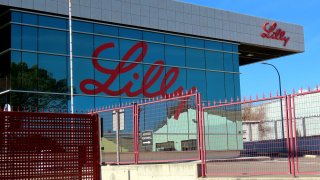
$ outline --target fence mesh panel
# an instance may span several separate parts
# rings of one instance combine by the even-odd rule
[[[293,102],[292,100],[293,108],[293,115],[294,119],[293,122],[296,129],[294,133],[295,153],[295,158],[297,173],[300,174],[320,174],[320,157],[319,159],[320,151],[320,92],[317,93],[310,93],[293,95]]]
[[[119,163],[123,164],[132,163],[134,162],[134,139],[133,122],[134,124],[133,115],[133,106],[128,106],[121,108],[114,108],[114,109],[101,112],[99,114],[102,119],[103,129],[103,135],[101,140],[102,150],[102,162],[109,164]],[[117,128],[119,122],[119,129],[118,140],[117,137]],[[119,154],[116,154],[118,150]]]
[[[208,107],[204,108],[205,135],[206,147],[207,175],[235,176],[261,174],[284,174],[288,173],[288,167],[287,138],[282,138],[287,136],[287,120],[285,111],[281,115],[281,99],[284,111],[286,108],[286,101],[280,97],[267,100],[233,103]],[[284,126],[282,128],[282,121]]]
[[[194,160],[198,159],[198,127],[196,107],[196,96],[190,96],[188,97],[183,97],[160,101],[156,102],[146,103],[138,105],[139,115],[139,148],[140,152],[139,157],[139,162],[158,161],[169,161],[190,160]],[[150,137],[144,135],[149,133],[152,137],[151,141],[146,140]]]

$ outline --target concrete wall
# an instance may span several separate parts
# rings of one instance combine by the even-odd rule
[[[189,163],[169,164],[156,164],[134,165],[110,166],[102,166],[102,179],[105,180],[164,180],[162,179],[169,180],[175,180],[179,179],[188,180],[194,180],[198,178],[198,174],[200,174],[200,167],[198,163],[194,162]]]
[[[304,51],[304,34],[302,26],[261,18],[201,6],[169,0],[72,0],[73,4],[73,16],[92,19],[131,25],[187,34],[226,40],[248,44],[264,46],[296,52],[300,52]],[[0,0],[0,4],[55,13],[68,15],[68,5],[67,0]],[[262,25],[267,22],[277,22],[279,28],[286,31],[286,36],[291,38],[286,46],[283,46],[283,41],[263,38],[259,35],[263,32]]]

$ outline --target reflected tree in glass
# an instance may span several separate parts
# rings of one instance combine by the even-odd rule
[[[11,63],[11,78],[12,84],[15,84],[19,89],[24,90],[33,90],[40,89],[45,92],[64,93],[68,92],[67,82],[67,78],[57,80],[51,76],[53,75],[46,70],[39,68],[35,65],[30,67],[24,62],[21,63]],[[28,107],[37,107],[40,109],[45,108],[66,109],[68,104],[68,100],[67,96],[63,95],[54,95],[46,93],[40,95],[35,93],[11,93],[11,103],[13,106]]]

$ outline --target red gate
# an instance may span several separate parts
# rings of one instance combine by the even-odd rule
[[[206,152],[205,150],[206,175],[211,176],[240,176],[261,175],[290,174],[293,161],[289,153],[292,148],[290,141],[292,127],[290,127],[287,111],[284,111],[289,107],[285,96],[274,97],[252,100],[245,100],[241,102],[234,102],[228,103],[224,102],[214,103],[203,108]],[[281,106],[284,113],[281,113]]]
[[[184,94],[167,95],[163,98],[149,99],[141,100],[138,102],[134,102],[128,105],[124,105],[116,107],[109,107],[105,109],[96,110],[95,113],[98,113],[102,119],[103,134],[102,141],[102,158],[103,164],[133,164],[155,162],[171,162],[197,160],[201,159],[203,152],[202,128],[200,100],[200,94],[191,91]]]
[[[293,125],[295,130],[293,132],[293,139],[295,146],[294,152],[295,158],[295,166],[297,174],[320,174],[320,91],[318,88],[312,92],[309,87],[309,90],[304,92],[301,89],[299,93],[294,93],[291,98],[292,110]]]
[[[68,114],[44,113],[16,112],[0,112],[0,164],[0,179],[93,179],[97,180],[100,179],[100,173],[99,128],[98,115]]]

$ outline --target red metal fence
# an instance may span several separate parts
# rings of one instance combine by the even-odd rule
[[[277,97],[265,98],[257,100],[246,100],[239,102],[215,104],[211,106],[204,107],[205,136],[206,144],[206,168],[208,176],[230,176],[276,174],[288,174],[290,171],[290,157],[288,154],[289,145],[288,134],[288,119],[286,113],[281,113],[281,102],[284,110],[287,108],[286,100],[285,96],[279,96]],[[279,134],[275,135],[275,128],[278,129]],[[276,121],[281,122],[275,125]]]
[[[46,113],[16,112],[0,112],[0,145],[0,179],[100,179],[100,173],[99,126],[98,115],[76,114],[77,115],[68,114]]]
[[[224,103],[222,102],[210,104],[203,108],[206,149],[204,165],[205,169],[203,176],[233,176],[272,175],[289,174],[293,176],[305,174],[320,174],[320,91],[318,88],[313,91],[294,93],[290,95],[279,96],[259,99],[258,97],[254,100],[244,100],[240,102],[236,102]]]
[[[293,151],[295,163],[296,174],[320,174],[320,90],[318,88],[314,91],[309,90],[305,92],[295,93],[291,96],[293,127],[293,141],[294,147]]]
[[[197,93],[190,92],[184,95],[168,95],[163,98],[151,99],[138,102],[134,102],[129,105],[118,106],[96,111],[102,119],[103,128],[102,147],[102,160],[104,164],[123,164],[159,162],[171,162],[197,160],[201,160],[202,140],[201,129],[200,106],[200,95]]]
[[[289,174],[294,176],[298,174],[320,174],[320,168],[319,157],[320,151],[320,90],[316,90],[281,96],[259,98],[233,102],[213,102],[205,105],[201,103],[200,93],[192,93],[184,95],[172,96],[161,99],[146,100],[117,107],[113,107],[97,111],[103,119],[102,157],[104,164],[128,164],[187,161],[200,160],[202,176],[224,176],[281,175]]]

